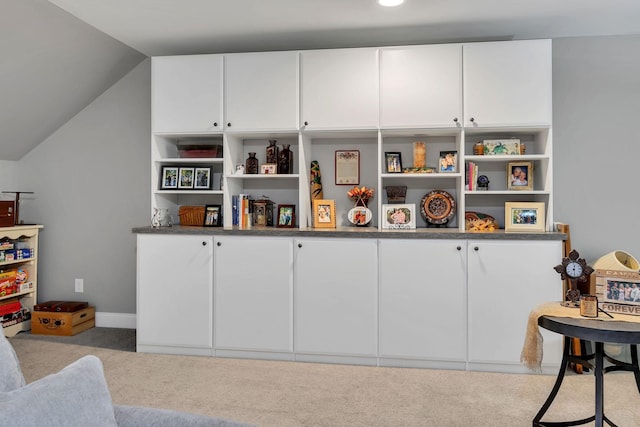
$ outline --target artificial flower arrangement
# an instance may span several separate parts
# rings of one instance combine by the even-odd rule
[[[347,192],[348,197],[355,201],[355,206],[367,206],[368,200],[374,196],[375,190],[372,188],[368,188],[365,186],[360,187],[356,186],[351,189],[351,190]]]

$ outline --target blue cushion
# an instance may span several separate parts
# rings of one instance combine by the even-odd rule
[[[21,387],[25,385],[25,380],[20,367],[15,351],[5,336],[3,328],[0,325],[0,392],[10,391]]]
[[[26,426],[34,426],[39,425],[68,427],[107,426],[117,426],[111,399],[103,372],[102,362],[96,356],[85,356],[56,373],[14,390],[0,393],[0,427],[21,425]]]

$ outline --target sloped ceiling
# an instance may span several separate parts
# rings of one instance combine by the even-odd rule
[[[0,66],[0,160],[18,160],[81,110],[144,59],[144,55],[94,28],[45,0],[0,0],[0,51],[3,57]]]
[[[406,0],[399,8],[383,8],[371,0],[0,0],[0,46],[4,59],[0,65],[0,160],[18,160],[57,129],[148,56],[161,55],[373,46],[469,41],[582,36],[640,34],[640,0]]]

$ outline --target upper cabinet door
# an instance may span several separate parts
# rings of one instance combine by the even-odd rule
[[[230,130],[295,130],[299,128],[298,122],[299,100],[298,52],[266,52],[264,53],[235,54],[225,55],[225,129]]]
[[[379,109],[378,60],[378,52],[376,48],[360,48],[356,49],[341,49],[306,51],[301,53],[302,107],[301,120],[304,128],[312,129],[376,128],[378,124]]]
[[[550,40],[528,40],[464,44],[463,49],[464,114],[466,127],[537,125],[550,125],[552,121],[552,53]]]
[[[153,57],[152,62],[152,128],[154,132],[189,132],[222,131],[223,127],[222,106],[222,55],[194,55],[185,56]]]
[[[456,44],[413,46],[381,49],[380,70],[381,75],[380,84],[381,101],[380,105],[381,127],[454,127],[462,125],[462,45]]]

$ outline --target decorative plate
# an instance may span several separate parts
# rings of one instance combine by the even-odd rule
[[[357,226],[365,226],[369,224],[372,219],[372,211],[365,207],[355,207],[349,210],[347,215],[349,222]]]
[[[432,224],[445,224],[453,218],[456,212],[456,202],[452,195],[446,191],[442,190],[433,190],[428,193],[422,198],[420,206],[421,214],[424,220]]]

